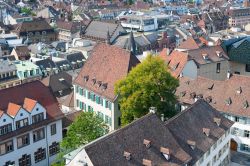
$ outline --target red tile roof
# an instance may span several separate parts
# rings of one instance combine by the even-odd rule
[[[11,117],[15,117],[18,112],[21,108],[21,106],[13,103],[9,103],[8,106],[7,110],[7,114],[11,116]]]
[[[188,60],[188,56],[187,53],[182,52],[174,50],[174,51],[169,54],[171,55],[167,55],[167,49],[163,49],[160,54],[159,56],[168,64],[169,70],[173,77],[174,76],[176,79],[180,75],[184,67]]]
[[[54,119],[60,118],[63,114],[60,109],[58,105],[58,103],[56,99],[53,95],[49,88],[44,85],[39,81],[35,81],[28,83],[2,90],[0,92],[0,100],[1,98],[0,106],[0,110],[2,110],[6,113],[10,113],[11,115],[15,115],[16,111],[19,107],[24,104],[25,98],[27,98],[35,100],[39,103],[46,109],[47,113],[47,118]],[[14,104],[10,104],[10,106],[9,107],[9,103],[16,103]],[[19,105],[18,107],[15,105]]]
[[[192,37],[188,37],[190,38],[187,38],[187,40],[181,43],[180,44],[178,47],[178,49],[187,49],[188,50],[197,49],[200,47],[198,45]]]
[[[92,91],[101,96],[103,96],[112,101],[115,100],[116,96],[114,93],[114,84],[119,80],[127,76],[128,72],[135,66],[139,63],[138,59],[128,51],[119,47],[106,44],[102,43],[104,44],[99,44],[94,48],[91,56],[87,60],[81,71],[73,83],[80,85],[80,86]],[[107,89],[103,90],[102,86],[98,86],[98,82],[105,86],[106,83]],[[88,81],[84,81],[84,77],[88,77]]]
[[[4,113],[1,109],[0,112],[0,118]]]
[[[193,92],[193,96],[198,95],[208,101],[210,105],[219,111],[235,115],[250,117],[250,85],[249,87],[250,81],[250,77],[238,75],[233,75],[230,79],[223,81],[219,81],[211,80],[206,78],[200,77],[194,80],[184,77],[180,78],[180,86],[177,88],[176,95],[179,96],[179,101],[184,103],[191,104],[195,102],[191,95]],[[230,104],[225,103],[229,100],[231,100]],[[248,108],[244,108],[245,105]]]
[[[37,103],[37,101],[32,99],[26,98],[24,100],[23,109],[24,107],[27,111],[31,112]]]

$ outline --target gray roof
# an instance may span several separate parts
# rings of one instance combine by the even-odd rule
[[[127,166],[142,165],[142,160],[145,159],[152,161],[152,165],[161,165],[172,166],[188,164],[192,165],[198,161],[219,138],[228,131],[233,124],[230,120],[226,119],[222,115],[203,100],[199,100],[189,108],[169,120],[165,123],[160,120],[155,114],[149,114],[116,131],[97,140],[85,146],[85,150],[93,165],[100,165],[104,166],[113,165]],[[160,150],[161,148],[165,148],[169,150],[170,154],[170,159],[168,160],[163,156]],[[131,154],[131,159],[127,160],[124,156],[124,152],[127,152]],[[188,141],[194,141],[196,145],[193,150],[188,143]],[[204,134],[203,128],[211,129],[208,136]],[[150,141],[150,147],[148,148],[144,145],[144,140]],[[220,120],[220,124],[215,123],[215,118]]]
[[[15,64],[7,60],[0,59],[0,73],[12,72],[17,70]]]

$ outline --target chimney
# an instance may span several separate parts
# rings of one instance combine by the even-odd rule
[[[156,113],[157,110],[156,107],[150,107],[149,110],[150,113]]]
[[[145,166],[152,166],[152,161],[151,160],[143,159],[143,163],[141,163]]]
[[[125,150],[123,155],[126,159],[127,160],[131,160],[131,155],[128,151],[127,153]]]
[[[210,130],[209,128],[204,128],[202,129],[204,134],[207,136],[209,136]]]
[[[151,144],[151,141],[145,139],[144,138],[143,143],[146,147],[146,148],[150,148]]]
[[[170,158],[170,152],[169,148],[160,147],[160,151],[164,156],[168,161]]]

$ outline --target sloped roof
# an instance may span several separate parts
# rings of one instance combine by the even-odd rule
[[[168,67],[170,72],[175,78],[179,77],[182,71],[188,60],[188,54],[183,52],[177,51],[176,50],[172,51],[170,55],[167,55],[167,50],[166,48],[162,50],[159,56],[168,64]]]
[[[14,48],[17,54],[17,55],[19,58],[20,59],[28,60],[30,57],[30,49],[29,51],[28,46],[17,46]]]
[[[187,49],[188,50],[197,49],[200,47],[198,45],[192,37],[188,37],[186,41],[184,41],[181,43],[180,44],[177,48],[180,49]]]
[[[179,78],[179,87],[177,88],[176,95],[179,96],[179,101],[183,103],[192,104],[194,103],[194,99],[191,95],[191,92],[197,96],[201,96],[210,103],[209,104],[219,111],[234,115],[246,117],[250,117],[250,107],[246,105],[245,106],[246,100],[249,105],[250,101],[250,86],[249,88],[250,81],[250,77],[239,75],[232,75],[229,80],[221,81],[211,80],[206,78],[200,77],[194,80],[190,79],[186,77]],[[227,101],[230,97],[231,102],[228,106]],[[237,92],[240,88],[242,92],[239,95]]]
[[[23,109],[24,107],[27,111],[31,112],[37,103],[37,101],[29,98],[25,98],[24,100]]]
[[[50,119],[55,119],[60,117],[63,115],[58,105],[58,103],[56,99],[53,95],[49,88],[44,85],[39,81],[34,81],[32,82],[23,84],[13,87],[1,90],[0,93],[1,102],[0,103],[0,110],[2,110],[6,113],[10,113],[10,115],[15,115],[17,110],[24,104],[25,98],[27,98],[35,100],[38,102],[46,109],[47,113],[47,118]]]
[[[76,79],[74,83],[79,85],[98,94],[107,98],[112,101],[115,100],[116,96],[114,93],[114,86],[115,82],[125,77],[131,69],[139,63],[138,59],[128,51],[118,47],[102,43],[95,46],[93,50],[92,55],[86,60],[85,64]],[[97,84],[99,80],[101,84],[106,86],[105,90],[102,89],[102,86],[99,87]],[[84,81],[84,77],[88,77],[88,81]],[[96,83],[93,83],[94,80]]]
[[[200,159],[230,128],[233,124],[233,122],[224,117],[221,113],[216,110],[203,100],[199,100],[187,109],[183,111],[176,116],[166,122],[166,126],[184,151],[188,153],[192,157],[192,161],[188,164],[192,165],[196,163]],[[195,147],[193,150],[187,142],[188,140],[195,141]],[[203,133],[203,128],[207,128],[210,129],[209,136]],[[219,126],[214,122],[214,118],[220,119],[220,124]]]
[[[133,122],[127,126],[108,135],[86,146],[85,149],[93,165],[103,165],[101,166],[114,165],[127,166],[142,165],[142,159],[152,160],[152,165],[159,165],[172,166],[183,165],[191,160],[191,158],[180,146],[166,127],[165,127],[163,122],[154,114],[149,114]],[[168,162],[161,153],[159,149],[162,147],[170,149],[171,153],[171,158]],[[151,141],[151,145],[148,149],[143,143],[144,139]],[[131,153],[131,160],[127,160],[124,156],[124,151]]]

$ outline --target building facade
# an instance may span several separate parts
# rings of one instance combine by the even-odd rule
[[[60,149],[59,143],[62,139],[62,115],[55,97],[51,94],[49,89],[42,85],[42,83],[37,81],[0,91],[0,97],[5,99],[0,104],[1,111],[0,112],[0,119],[1,123],[0,128],[0,146],[1,164],[8,165],[20,165],[48,166],[55,160],[56,156]],[[25,93],[24,94],[14,95],[17,93]],[[35,91],[41,95],[41,96],[34,93]],[[48,99],[44,101],[43,96]]]

